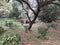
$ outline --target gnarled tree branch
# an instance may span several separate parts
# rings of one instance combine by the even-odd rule
[[[34,10],[33,9],[30,5],[26,0],[20,0],[20,1],[25,3],[33,13],[34,14],[34,18],[33,19],[30,23],[30,25],[28,29],[30,30],[32,26],[39,14],[41,10],[41,7],[42,9],[45,5],[46,6],[50,4],[54,4],[60,6],[60,4],[56,3],[52,3],[57,0],[44,0],[46,1],[42,0],[35,0],[37,4],[37,10],[36,11]],[[28,14],[27,16],[30,21]],[[24,10],[27,12],[25,9]],[[17,0],[17,1],[18,1],[19,0]]]
[[[27,13],[24,14],[26,14],[29,21],[30,23],[31,21],[31,20],[28,14],[28,12],[24,7],[23,3],[21,2],[23,10]]]

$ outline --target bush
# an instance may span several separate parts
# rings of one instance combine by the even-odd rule
[[[24,27],[22,23],[17,21],[17,20],[5,18],[3,19],[2,17],[0,20],[0,26],[10,27],[9,26],[11,27],[16,26],[17,26],[21,28],[23,28]]]
[[[45,37],[47,34],[48,28],[44,27],[38,27],[38,32],[40,37]]]
[[[3,29],[5,28],[1,27],[0,27],[0,37],[4,32],[8,31]]]
[[[57,16],[55,15],[42,15],[41,17],[41,21],[45,22],[46,23],[51,23],[52,21],[56,21],[57,20]]]
[[[26,31],[28,31],[28,26],[30,25],[24,25],[25,32]]]
[[[60,8],[58,6],[54,5],[50,5],[48,6],[42,11],[38,17],[40,21],[41,20],[43,22],[48,23],[52,23],[50,22],[54,21],[58,20],[58,18],[60,14]]]
[[[12,22],[7,22],[8,21],[4,22],[7,24],[4,25],[11,28],[13,24]]]
[[[12,5],[12,10],[10,10],[9,17],[10,18],[14,18],[18,19],[22,12],[23,11],[18,9],[20,8],[17,7],[19,7],[18,2],[13,2]]]
[[[8,31],[4,33],[0,38],[0,45],[18,45],[19,41],[21,41],[21,39],[18,34],[14,31]]]
[[[51,27],[55,29],[60,26],[54,23],[48,23],[47,25],[49,29]]]

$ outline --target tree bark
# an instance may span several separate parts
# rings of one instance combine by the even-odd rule
[[[32,27],[33,23],[30,22],[28,29],[30,31]]]

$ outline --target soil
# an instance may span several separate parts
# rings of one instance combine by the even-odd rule
[[[60,26],[59,28],[60,24],[60,21],[55,22],[59,25],[56,29],[54,28],[49,28],[48,33],[45,39],[37,38],[39,35],[37,31],[39,30],[37,30],[39,26],[45,26],[47,24],[42,23],[38,23],[34,24],[31,30],[32,30],[32,32],[24,33],[26,32],[22,30],[21,32],[20,30],[20,35],[22,39],[21,40],[20,44],[18,45],[60,45]]]

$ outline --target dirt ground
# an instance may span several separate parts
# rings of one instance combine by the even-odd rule
[[[51,28],[49,28],[48,33],[46,37],[46,39],[42,40],[44,39],[38,38],[36,37],[38,37],[37,28],[40,26],[45,26],[47,24],[41,23],[37,23],[33,25],[31,30],[33,30],[31,32],[27,33],[24,32],[24,30],[20,31],[20,35],[22,39],[22,40],[19,45],[60,45],[60,27],[56,27],[58,28],[57,29]],[[59,21],[56,23],[60,26],[60,21]]]

